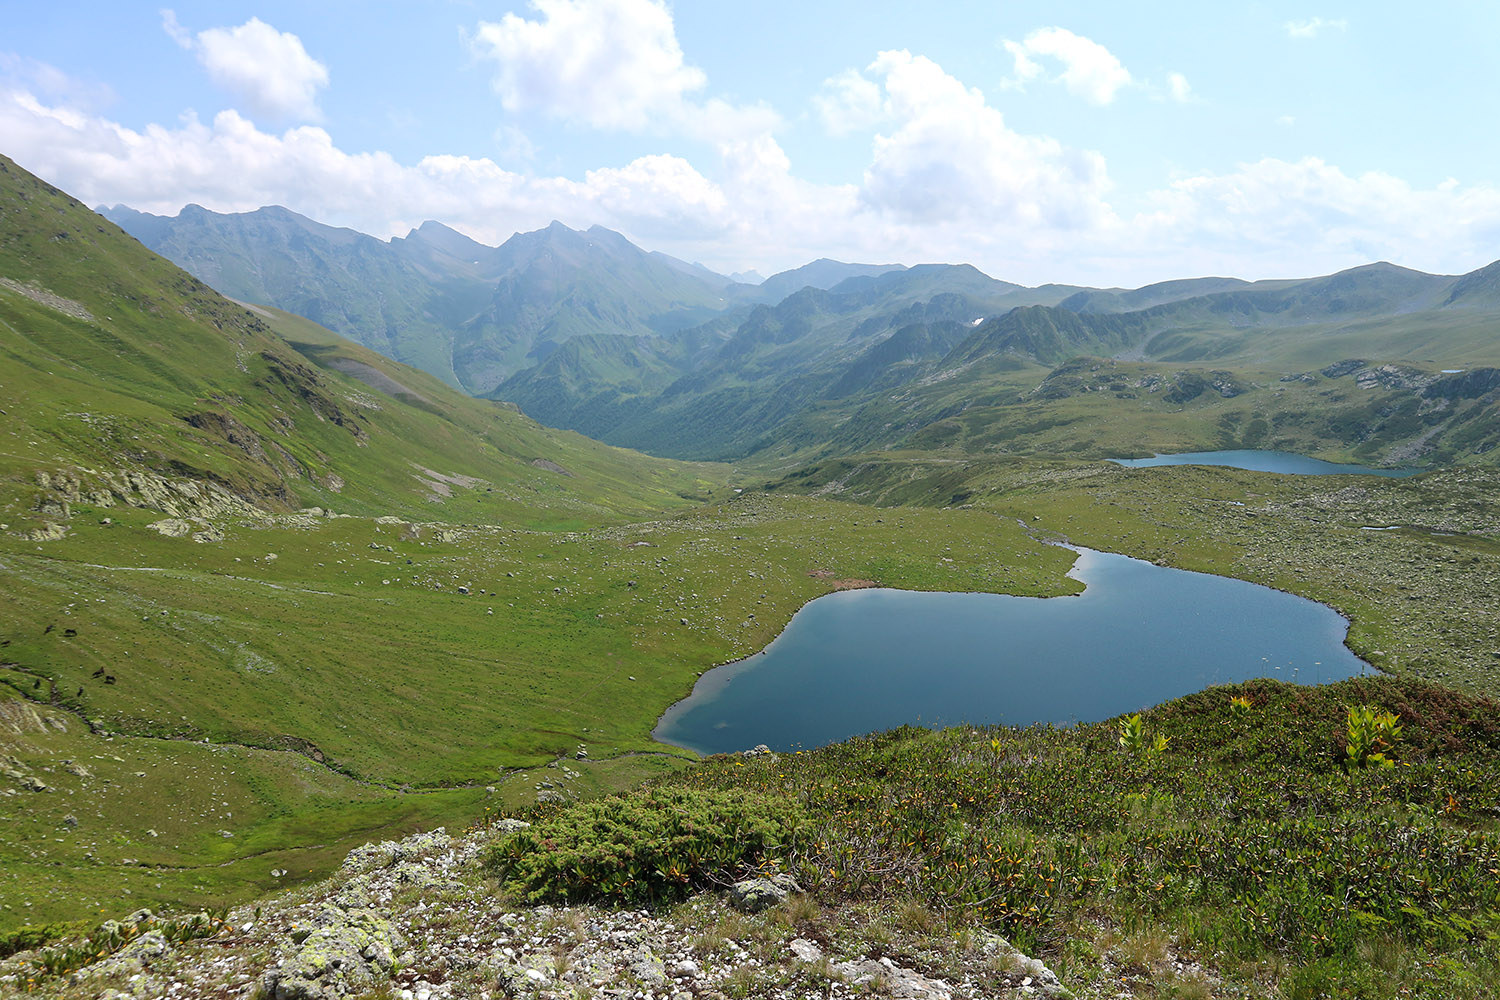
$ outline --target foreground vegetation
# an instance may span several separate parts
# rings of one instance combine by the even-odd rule
[[[1419,682],[1358,678],[1319,689],[1261,681],[1191,695],[1142,714],[1144,739],[1133,739],[1129,718],[1071,728],[899,730],[795,755],[714,757],[610,808],[615,822],[586,821],[585,808],[528,813],[543,824],[496,846],[491,859],[497,870],[535,898],[670,899],[673,878],[701,870],[705,857],[721,861],[720,880],[754,862],[782,865],[819,905],[803,908],[806,935],[823,941],[862,934],[866,947],[908,963],[928,961],[980,927],[999,931],[1049,963],[1081,995],[1113,996],[1122,987],[1146,996],[1481,997],[1500,988],[1500,705]],[[722,822],[725,793],[741,804],[730,821],[760,831],[742,857],[711,854],[694,837],[659,838],[660,810],[701,817],[704,830]],[[1398,718],[1400,731],[1385,748],[1394,766],[1349,757],[1355,710],[1369,705]],[[600,853],[628,859],[605,870],[569,862]],[[769,852],[790,815],[802,817],[794,836]],[[842,923],[860,913],[874,922],[857,930]]]

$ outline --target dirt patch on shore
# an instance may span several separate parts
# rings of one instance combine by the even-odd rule
[[[834,590],[846,590],[875,588],[880,586],[878,581],[868,579],[852,578],[838,578],[833,571],[825,569],[813,569],[807,575],[816,579],[828,581]]]

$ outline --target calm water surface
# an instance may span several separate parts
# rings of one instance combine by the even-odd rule
[[[766,744],[776,750],[810,748],[907,723],[930,725],[1096,721],[1213,686],[1262,676],[1306,683],[1329,683],[1370,669],[1343,646],[1348,622],[1325,605],[1241,581],[1165,568],[1123,556],[1082,550],[1071,574],[1087,584],[1083,595],[1042,599],[983,594],[923,593],[881,589],[841,592],[806,604],[762,654],[706,672],[690,697],[668,709],[655,730],[657,738],[704,753],[725,752]]]
[[[1332,463],[1292,453],[1261,450],[1227,450],[1156,455],[1150,458],[1108,460],[1127,467],[1147,467],[1169,465],[1204,465],[1225,466],[1255,471],[1304,475],[1361,474],[1395,478],[1408,477],[1417,473],[1419,469],[1395,469],[1366,467],[1361,465]]]

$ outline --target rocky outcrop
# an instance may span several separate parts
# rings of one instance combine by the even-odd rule
[[[334,880],[340,887],[304,920],[293,924],[283,944],[280,961],[262,977],[263,995],[274,1000],[329,1000],[388,979],[399,957],[407,950],[407,941],[383,909],[398,886],[435,890],[458,884],[443,870],[450,866],[429,863],[429,859],[450,847],[453,841],[442,829],[396,842],[369,843],[349,853]]]
[[[1354,373],[1367,365],[1364,359],[1345,359],[1327,366],[1319,371],[1325,378],[1337,378]]]
[[[1384,388],[1417,391],[1424,390],[1437,380],[1437,376],[1409,367],[1388,364],[1362,369],[1354,373],[1356,384],[1365,389]]]
[[[1500,368],[1478,368],[1470,371],[1450,373],[1435,381],[1424,390],[1423,396],[1430,399],[1478,399],[1500,389]]]
[[[145,470],[134,469],[109,472],[37,471],[34,478],[38,493],[33,503],[33,510],[56,509],[62,516],[71,517],[71,506],[81,504],[104,509],[118,505],[157,510],[175,519],[214,519],[226,517],[267,517],[261,509],[218,483],[197,479],[165,477]]]

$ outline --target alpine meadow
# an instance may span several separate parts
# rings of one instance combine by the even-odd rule
[[[1041,8],[699,10],[658,0],[542,0],[305,11],[280,1],[143,12],[90,4],[87,29],[37,9],[0,46],[0,864],[0,996],[275,1000],[1213,998],[1500,998],[1500,243],[1500,189],[1489,136],[1453,143],[1452,93],[1468,87],[1471,114],[1494,96],[1469,78],[1500,39],[1500,17],[1468,10],[1326,18],[1288,4],[1170,18]],[[847,607],[853,632],[877,634],[872,590],[1004,596],[1019,620],[1066,607],[1109,624],[1082,648],[1071,625],[1001,626],[955,645],[935,613],[825,678],[845,639],[803,608]],[[1206,599],[1130,611],[1101,554]],[[1285,603],[1305,607],[1347,667],[1300,639]],[[1449,53],[1376,81],[1359,67],[1398,64],[1409,43]],[[1196,630],[1246,636],[1241,652],[1166,641]],[[795,642],[788,693],[753,685]],[[1402,141],[1353,126],[1380,101]],[[797,722],[848,717],[859,734],[835,740]],[[687,704],[716,744],[671,735]],[[1056,684],[1097,696],[1101,710],[1067,708]]]

